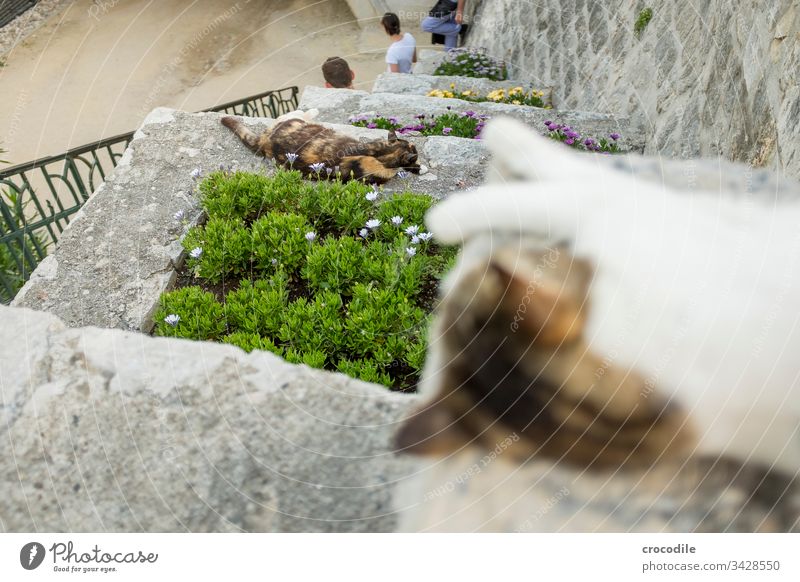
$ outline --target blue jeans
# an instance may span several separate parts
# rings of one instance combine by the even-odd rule
[[[442,35],[445,37],[445,49],[451,50],[457,47],[458,41],[458,35],[462,26],[454,21],[455,12],[446,17],[438,18],[429,16],[424,18],[421,23],[421,28],[423,31]]]

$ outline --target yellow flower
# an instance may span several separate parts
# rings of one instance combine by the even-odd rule
[[[450,89],[455,89],[455,83],[451,83],[450,85]]]
[[[512,104],[516,105],[520,105],[521,104],[519,100],[514,100],[513,99]]]

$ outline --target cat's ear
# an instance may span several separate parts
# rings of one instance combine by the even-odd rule
[[[398,140],[398,136],[396,134],[394,130],[390,130],[388,134],[388,140],[389,142],[393,142]]]

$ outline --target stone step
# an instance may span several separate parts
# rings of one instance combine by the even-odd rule
[[[446,54],[445,50],[423,49],[418,51],[418,62],[414,65],[413,72],[416,75],[433,75],[439,64],[443,61]]]
[[[308,86],[302,95],[299,108],[305,110],[316,108],[320,113],[317,119],[322,122],[346,124],[352,116],[380,114],[397,117],[401,123],[411,123],[417,114],[440,115],[449,111],[460,112],[472,111],[492,117],[507,116],[520,120],[543,134],[548,133],[543,122],[549,119],[561,124],[569,125],[586,136],[595,138],[606,137],[615,132],[621,134],[621,147],[629,151],[640,152],[645,148],[645,129],[632,122],[629,118],[593,112],[548,110],[532,107],[487,102],[475,103],[457,99],[438,98],[412,94],[372,93],[343,89],[330,89]]]
[[[435,71],[444,60],[446,56],[447,52],[443,49],[426,49],[418,50],[418,60],[413,69],[414,75],[434,75]],[[515,86],[533,83],[538,88],[548,87],[552,86],[552,82],[532,77],[521,75],[515,75],[516,70],[508,63],[506,63],[510,75],[516,77],[508,79],[509,82],[517,84]]]
[[[517,80],[495,81],[484,78],[477,78],[454,76],[444,76],[413,74],[383,73],[377,77],[372,89],[372,93],[391,93],[417,95],[427,95],[432,89],[446,90],[450,91],[454,85],[456,91],[472,90],[483,96],[496,89],[503,89],[507,90],[516,87],[521,87],[526,90],[535,89],[545,91],[545,99],[549,96],[551,88],[523,82]]]

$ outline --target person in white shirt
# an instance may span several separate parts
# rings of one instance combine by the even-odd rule
[[[416,47],[416,42],[413,36],[408,33],[402,34],[400,26],[400,21],[397,15],[393,13],[385,13],[381,20],[381,23],[386,33],[393,41],[386,53],[387,72],[400,73],[411,73],[413,64],[417,62]]]

